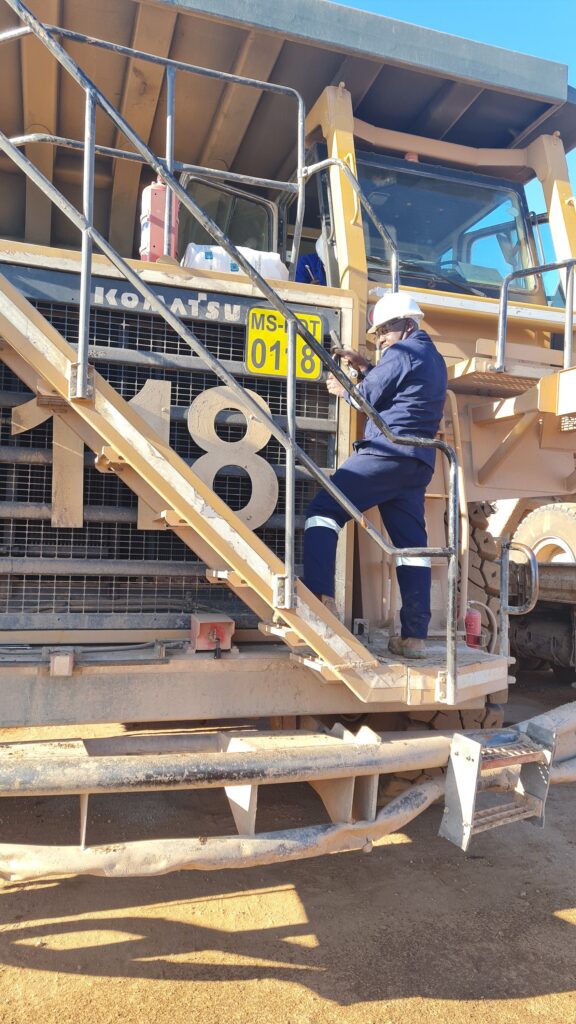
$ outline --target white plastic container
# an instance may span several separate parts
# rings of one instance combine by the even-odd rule
[[[214,245],[200,245],[188,243],[180,265],[191,269],[208,270],[216,272],[229,274],[236,273],[244,276],[244,272],[236,261],[232,260],[222,247]],[[237,246],[238,250],[250,264],[266,279],[287,280],[289,276],[288,271],[276,252],[265,252],[247,247]]]
[[[163,182],[157,181],[144,188],[142,195],[140,224],[141,228],[140,258],[144,261],[154,262],[164,255],[165,215],[166,194],[167,188]],[[172,223],[170,237],[169,255],[175,258],[177,250],[178,222],[179,201],[173,195],[172,200]]]

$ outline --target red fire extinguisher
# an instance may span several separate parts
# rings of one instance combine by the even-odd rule
[[[467,646],[472,647],[481,647],[481,641],[482,622],[480,611],[476,608],[468,606],[466,613],[464,622],[465,626],[466,642]]]

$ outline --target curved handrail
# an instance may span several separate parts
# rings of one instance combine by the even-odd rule
[[[573,335],[574,297],[574,268],[576,264],[576,257],[567,260],[537,265],[527,268],[511,272],[503,279],[500,296],[496,354],[495,372],[505,372],[505,359],[508,295],[510,285],[512,281],[534,276],[539,276],[553,270],[567,269],[564,339],[564,350],[563,367],[568,370],[573,364]]]
[[[499,630],[500,636],[500,654],[508,656],[508,615],[527,615],[536,605],[539,593],[539,570],[536,555],[532,548],[518,541],[503,539],[501,543],[500,614]],[[510,563],[509,554],[512,549],[518,550],[525,555],[529,567],[531,583],[529,597],[522,606],[510,606],[509,601],[509,569]]]

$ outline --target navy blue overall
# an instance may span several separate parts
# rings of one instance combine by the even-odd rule
[[[295,275],[295,281],[308,284],[313,283],[325,286],[327,282],[325,269],[322,261],[315,251],[299,257]]]
[[[332,482],[362,511],[377,506],[394,547],[426,547],[427,539],[424,511],[425,490],[434,472],[435,450],[394,444],[388,441],[372,422],[367,420],[363,439],[354,444],[355,451],[332,476]],[[418,330],[384,351],[378,364],[368,370],[358,389],[380,414],[394,435],[433,438],[437,432],[444,406],[447,378],[445,363],[426,332]],[[307,508],[304,541],[304,583],[314,594],[333,596],[337,535],[351,516],[325,491],[320,491]],[[397,576],[402,599],[401,632],[404,637],[426,638],[430,616],[431,569],[429,558],[411,558],[397,561]]]

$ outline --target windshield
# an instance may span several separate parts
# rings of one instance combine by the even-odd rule
[[[378,158],[379,165],[358,153],[358,171],[361,184],[376,213],[398,246],[402,280],[417,278],[421,286],[494,296],[498,292],[503,278],[512,271],[533,265],[519,194],[511,187],[461,179],[442,170],[396,161],[384,166],[384,158]],[[382,274],[389,263],[389,254],[374,225],[364,217],[364,229],[368,266]],[[534,278],[516,280],[514,290],[529,292],[535,289]]]

